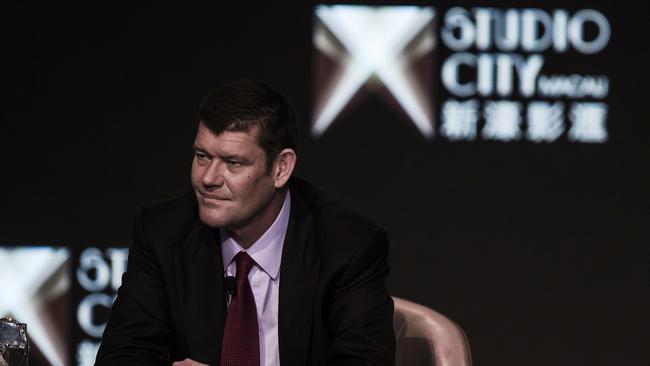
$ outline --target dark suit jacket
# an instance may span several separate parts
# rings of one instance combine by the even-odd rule
[[[386,289],[388,242],[385,232],[344,205],[328,198],[302,180],[291,178],[290,185],[292,201],[289,223],[282,254],[279,299],[279,351],[281,366],[319,365],[394,365],[395,343],[392,323],[393,303]],[[134,226],[134,241],[129,254],[128,268],[111,313],[96,360],[98,365],[145,365],[164,364],[187,357],[203,363],[219,365],[221,340],[226,312],[221,252],[218,232],[204,225],[199,219],[194,192],[183,196],[143,208],[136,218]]]

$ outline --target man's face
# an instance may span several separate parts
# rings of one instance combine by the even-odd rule
[[[267,169],[265,152],[257,143],[258,131],[257,127],[248,132],[225,131],[218,135],[213,134],[204,124],[200,122],[194,144],[195,153],[192,166],[191,179],[198,203],[200,220],[210,227],[234,230],[256,225],[263,212],[267,209],[276,192],[273,177],[274,168]]]

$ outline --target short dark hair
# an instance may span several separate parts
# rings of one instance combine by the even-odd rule
[[[289,104],[283,96],[264,83],[253,80],[239,80],[227,84],[207,95],[200,106],[200,121],[213,133],[217,135],[225,131],[249,131],[256,126],[259,130],[258,137],[258,143],[265,152],[268,167],[270,168],[279,152],[286,148],[297,150],[297,124],[294,112]]]

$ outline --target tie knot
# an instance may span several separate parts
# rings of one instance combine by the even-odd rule
[[[255,263],[254,260],[245,252],[241,251],[235,256],[236,266],[236,279],[240,280],[247,278],[250,271]]]

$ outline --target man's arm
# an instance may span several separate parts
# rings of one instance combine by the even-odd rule
[[[395,353],[395,340],[393,326],[393,302],[387,291],[386,279],[389,272],[388,255],[388,240],[385,232],[374,227],[366,236],[349,263],[344,273],[334,289],[330,313],[330,328],[335,336],[331,345],[328,365],[394,365]]]
[[[169,363],[170,337],[169,314],[162,282],[159,265],[151,248],[145,239],[143,224],[143,210],[136,217],[133,230],[133,244],[129,253],[128,268],[123,277],[123,282],[111,311],[110,319],[104,332],[102,342],[96,360],[96,365],[159,365]]]

